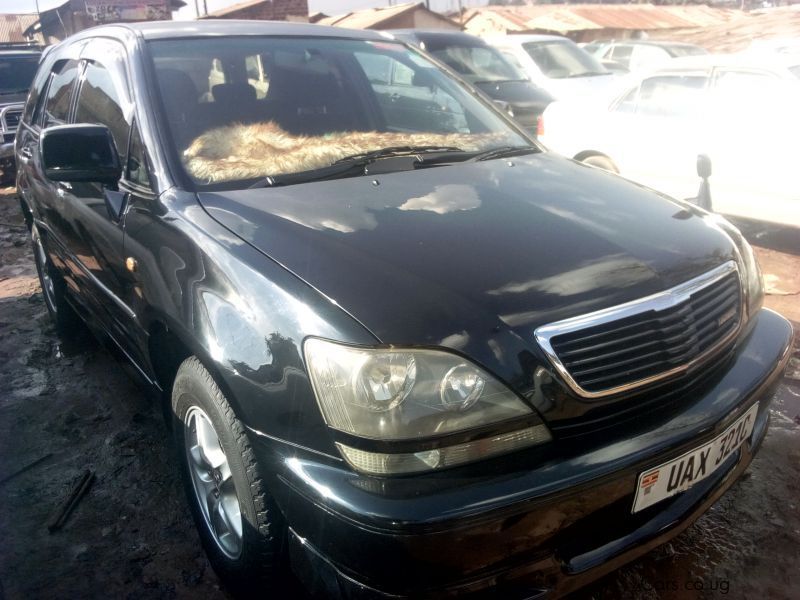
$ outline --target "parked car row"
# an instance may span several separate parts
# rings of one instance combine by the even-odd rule
[[[796,167],[798,155],[796,140],[800,138],[800,56],[762,56],[751,54],[735,55],[705,55],[674,59],[660,68],[630,79],[620,93],[610,100],[605,99],[553,103],[546,110],[541,122],[540,137],[548,147],[564,155],[614,172],[677,198],[693,198],[698,190],[694,166],[699,154],[707,156],[713,166],[711,193],[713,210],[724,214],[800,228],[800,174]]]
[[[134,365],[136,375],[164,408],[191,512],[212,565],[230,588],[254,596],[276,591],[290,569],[317,598],[561,597],[673,538],[711,506],[744,472],[766,436],[773,396],[789,358],[793,327],[782,316],[762,308],[762,281],[753,250],[737,229],[716,215],[544,150],[527,132],[453,70],[468,69],[482,82],[481,66],[497,59],[480,45],[440,53],[441,61],[380,33],[291,23],[205,20],[106,26],[81,32],[46,52],[35,77],[16,136],[17,186],[47,309],[62,333],[83,322]],[[539,49],[520,39],[525,54],[550,57],[537,68],[550,80],[609,77],[563,42],[547,39]],[[566,72],[553,64],[570,55]]]
[[[674,58],[697,55],[708,54],[708,50],[693,44],[662,41],[638,40],[609,40],[607,41],[596,41],[583,45],[583,49],[604,61],[615,64],[623,71],[640,71],[660,66]]]

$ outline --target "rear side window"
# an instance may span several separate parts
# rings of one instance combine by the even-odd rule
[[[31,123],[34,110],[36,106],[48,80],[49,72],[43,69],[37,73],[32,85],[28,100],[25,107],[23,118],[26,123]]]
[[[612,50],[610,58],[615,61],[625,66],[629,65],[633,51],[632,47],[628,45],[617,45]]]
[[[88,123],[105,125],[109,128],[116,144],[119,155],[123,160],[126,154],[130,127],[125,119],[122,96],[119,90],[120,84],[116,81],[110,70],[98,62],[88,62],[84,74],[78,97],[75,119],[75,123]]]
[[[667,117],[696,115],[700,113],[704,93],[708,80],[707,75],[697,74],[689,75],[668,75],[652,77],[644,80],[641,85],[638,102],[637,113],[650,116],[658,116]]]
[[[78,62],[74,60],[69,60],[56,65],[50,83],[44,108],[43,127],[65,124],[67,121],[72,93],[78,74]]]

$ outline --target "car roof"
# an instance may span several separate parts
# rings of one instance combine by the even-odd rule
[[[386,32],[404,38],[413,38],[421,41],[430,40],[447,40],[460,41],[475,45],[487,45],[486,41],[474,35],[465,32],[448,30],[426,29],[396,29],[392,30],[386,30]]]
[[[565,37],[557,35],[533,34],[514,34],[510,35],[488,36],[484,39],[491,42],[501,42],[512,41],[521,44],[529,42],[546,41],[572,41]]]
[[[613,39],[611,40],[606,40],[600,41],[597,43],[612,44],[648,45],[650,46],[669,47],[703,48],[695,44],[674,41],[662,40],[627,39]]]
[[[79,33],[76,37],[91,37],[99,35],[121,36],[125,32],[132,32],[147,40],[194,38],[208,36],[277,36],[318,37],[369,40],[392,40],[391,36],[383,32],[368,30],[359,30],[303,23],[268,21],[213,19],[202,19],[193,21],[158,21],[118,24],[90,28]]]
[[[739,53],[737,54],[714,54],[680,57],[673,59],[667,64],[662,66],[660,70],[694,68],[735,67],[759,69],[773,71],[779,71],[791,66],[800,64],[800,57],[787,55],[771,55],[767,56],[755,54]]]

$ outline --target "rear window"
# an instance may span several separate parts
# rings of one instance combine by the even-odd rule
[[[453,45],[439,46],[428,44],[427,49],[430,53],[472,83],[521,80],[527,79],[515,66],[511,64],[496,50],[489,47],[462,45]]]
[[[27,93],[33,81],[37,70],[39,58],[38,56],[0,56],[0,102],[3,95],[18,94]]]
[[[708,51],[701,47],[688,45],[673,45],[666,48],[672,57],[691,56],[708,54]]]
[[[585,51],[569,40],[550,40],[546,41],[529,42],[522,45],[525,50],[545,76],[551,78],[566,78],[588,76],[609,73],[596,57]]]
[[[637,113],[651,116],[670,117],[699,115],[703,108],[703,94],[708,82],[708,76],[699,74],[693,75],[669,75],[657,76],[645,79],[642,83],[639,92]]]
[[[198,185],[249,180],[317,169],[349,156],[396,146],[448,146],[470,151],[529,144],[493,110],[421,54],[399,43],[321,38],[222,37],[149,42],[167,126],[187,174]]]

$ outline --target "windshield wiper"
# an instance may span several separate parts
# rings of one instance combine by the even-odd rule
[[[467,153],[458,147],[448,146],[394,146],[378,150],[361,153],[341,158],[328,166],[300,172],[271,176],[252,184],[251,188],[283,186],[366,174],[366,168],[375,161],[397,157],[417,157],[412,161],[406,161],[396,170],[404,170],[424,165],[430,161],[422,155],[436,155],[436,156],[457,154],[462,156]]]
[[[7,95],[25,93],[29,91],[29,88],[23,88],[19,89],[5,90],[0,90],[0,95]]]
[[[334,162],[333,164],[354,163],[359,163],[397,156],[410,156],[434,153],[463,153],[464,151],[458,147],[448,146],[395,146],[357,154],[345,157]]]
[[[526,154],[538,152],[538,147],[528,145],[526,146],[504,146],[491,149],[473,154],[469,159],[473,161],[480,161],[513,156],[518,156]]]

